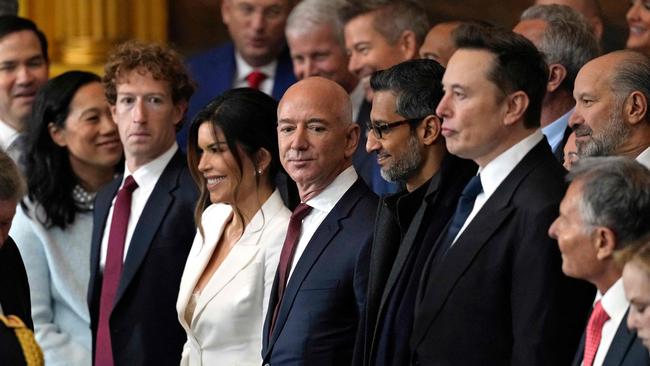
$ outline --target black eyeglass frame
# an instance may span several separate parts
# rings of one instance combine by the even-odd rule
[[[374,135],[377,139],[383,139],[383,134],[384,134],[397,127],[406,124],[414,124],[424,120],[427,116],[423,117],[413,118],[379,124],[375,124],[370,121],[366,122],[367,131],[372,131]]]

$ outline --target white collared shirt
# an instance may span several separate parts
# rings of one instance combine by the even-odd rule
[[[456,241],[493,193],[497,190],[500,185],[522,159],[542,140],[544,136],[540,129],[536,131],[505,151],[488,163],[485,167],[479,168],[480,179],[482,184],[483,192],[478,195],[474,203],[473,209],[454,240],[454,244]]]
[[[575,107],[572,108],[566,113],[559,118],[548,125],[542,128],[542,132],[547,138],[547,140],[554,154],[558,148],[563,148],[563,146],[560,146],[564,138],[564,135],[567,128],[569,119],[571,115],[574,111]]]
[[[635,160],[637,161],[649,169],[650,169],[650,147],[647,147],[642,153],[637,156]]]
[[[610,319],[604,323],[602,330],[600,343],[594,359],[593,366],[602,366],[611,344],[620,325],[623,320],[629,306],[629,302],[626,298],[624,291],[623,283],[620,277],[606,292],[604,295],[599,292],[594,303],[599,300],[605,312],[609,315]]]
[[[305,203],[312,207],[311,212],[304,218],[302,222],[300,238],[293,258],[291,268],[287,282],[288,282],[299,259],[317,229],[342,197],[356,181],[359,176],[351,165],[338,175],[333,182],[317,195],[310,199]]]
[[[246,63],[239,53],[235,51],[236,71],[235,80],[233,80],[233,88],[249,87],[247,77],[252,71],[256,70],[264,73],[267,77],[260,83],[260,90],[271,97],[272,95],[277,65],[277,59],[266,65],[255,68]]]
[[[0,120],[0,147],[3,151],[7,151],[8,148],[19,135],[18,131],[8,124]]]
[[[127,176],[132,175],[138,186],[132,193],[131,208],[127,229],[124,248],[123,260],[126,259],[132,236],[145,206],[152,192],[162,173],[178,149],[178,145],[175,142],[167,151],[155,159],[139,168],[134,172],[130,172],[126,163],[124,173],[120,189],[123,185]],[[104,229],[101,245],[100,258],[100,267],[102,271],[106,260],[108,245],[108,240],[116,196],[114,196]]]

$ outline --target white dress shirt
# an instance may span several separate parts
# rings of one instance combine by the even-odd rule
[[[453,245],[486,202],[497,189],[500,185],[525,156],[545,137],[539,129],[533,133],[505,151],[491,161],[484,167],[479,168],[480,179],[482,184],[483,192],[478,195],[474,203],[473,209],[451,245]]]
[[[304,203],[312,207],[311,211],[303,220],[301,230],[300,238],[294,254],[289,275],[287,280],[287,284],[299,259],[315,232],[327,216],[342,197],[355,182],[359,176],[351,165],[338,175],[335,180],[317,195]]]
[[[623,285],[622,279],[618,279],[613,286],[608,289],[604,295],[599,292],[596,297],[596,301],[601,300],[601,304],[606,313],[609,315],[610,319],[604,323],[602,330],[600,343],[594,359],[593,366],[602,366],[611,344],[620,325],[623,320],[629,306],[629,302],[626,298]]]
[[[235,51],[236,71],[235,80],[233,80],[233,88],[249,87],[247,77],[252,71],[256,70],[265,74],[266,78],[260,83],[260,91],[261,91],[270,96],[272,95],[277,65],[277,60],[274,60],[270,63],[261,67],[255,68],[246,63],[239,53]]]
[[[0,121],[0,147],[3,151],[7,151],[8,148],[18,136],[19,132],[7,123]]]
[[[650,169],[650,147],[647,147],[642,153],[637,156],[636,161],[637,161],[643,165]]]
[[[167,151],[152,161],[140,167],[134,172],[130,172],[125,162],[124,174],[120,186],[120,190],[127,176],[132,175],[138,185],[138,187],[132,192],[131,207],[124,247],[123,260],[127,257],[130,242],[139,219],[148,200],[162,173],[178,149],[178,145],[175,142]],[[116,197],[114,197],[109,211],[102,238],[100,256],[100,267],[103,272],[106,259],[108,246],[108,241]]]

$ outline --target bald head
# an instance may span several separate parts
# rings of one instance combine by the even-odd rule
[[[457,21],[439,23],[430,29],[419,51],[420,58],[432,59],[446,67],[448,60],[456,49],[453,39],[452,32],[462,23]]]
[[[535,5],[545,5],[556,4],[569,6],[584,16],[590,23],[598,40],[602,39],[603,27],[602,10],[598,1],[599,0],[535,0]]]
[[[309,77],[294,84],[286,91],[279,104],[278,111],[278,137],[281,163],[289,175],[296,183],[302,202],[306,201],[319,193],[335,180],[338,175],[352,164],[352,156],[357,146],[360,132],[357,124],[352,122],[352,108],[349,95],[337,82],[321,77]]]

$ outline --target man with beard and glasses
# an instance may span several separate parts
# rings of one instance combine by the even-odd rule
[[[448,154],[441,131],[441,118],[436,115],[435,109],[443,95],[441,80],[445,69],[436,61],[423,59],[403,62],[383,71],[375,72],[369,81],[374,94],[366,145],[368,153],[375,153],[382,177],[388,181],[402,183],[407,188],[401,192],[383,198],[378,210],[371,253],[368,296],[362,323],[363,349],[356,352],[364,356],[364,365],[403,365],[409,362],[409,337],[411,332],[415,297],[424,261],[432,249],[432,245],[453,213],[454,208],[463,188],[477,170],[476,163]]]
[[[650,58],[635,51],[625,50],[610,53],[594,59],[583,66],[577,76],[573,93],[576,100],[576,109],[570,120],[569,124],[576,134],[576,142],[579,157],[620,155],[635,159],[645,166],[650,168],[650,120],[648,114],[650,91]]]

